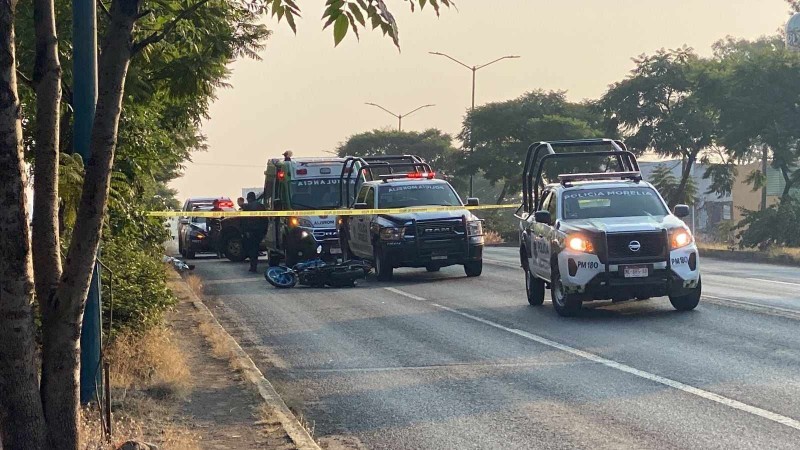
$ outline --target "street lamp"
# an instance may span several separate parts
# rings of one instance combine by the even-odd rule
[[[481,69],[505,59],[513,59],[520,58],[520,56],[514,55],[509,55],[501,57],[487,63],[481,65],[477,65],[470,66],[446,54],[439,52],[429,52],[430,54],[445,57],[466,68],[472,72],[472,97],[470,113],[473,113],[475,106],[476,73],[476,72]],[[473,174],[470,175],[469,192],[469,196],[473,197]],[[473,130],[470,130],[470,143],[471,145],[470,152],[474,152],[474,141],[471,135]]]
[[[366,105],[374,106],[381,109],[386,112],[398,119],[398,131],[402,131],[402,121],[403,117],[406,117],[421,109],[429,107],[436,106],[432,104],[423,105],[407,113],[403,114],[397,114],[377,104],[373,103],[365,102]]]

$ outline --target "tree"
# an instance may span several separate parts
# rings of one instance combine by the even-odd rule
[[[654,55],[643,55],[635,59],[636,67],[625,80],[613,84],[600,101],[600,106],[618,125],[629,147],[639,153],[651,150],[661,156],[682,158],[683,162],[681,177],[673,198],[667,199],[670,204],[676,204],[676,198],[682,198],[693,167],[701,152],[713,144],[717,129],[715,111],[704,96],[701,87],[710,69],[690,48],[685,47],[677,50],[660,50]]]
[[[493,184],[503,183],[503,188],[497,200],[501,204],[509,193],[517,193],[521,188],[520,175],[527,148],[533,142],[543,140],[591,138],[602,136],[602,116],[595,114],[588,104],[567,103],[564,92],[547,92],[539,90],[527,93],[516,99],[479,106],[465,117],[459,138],[464,144],[464,148],[474,148],[474,152],[467,156],[462,172],[466,174],[482,171],[485,178]]]
[[[451,180],[458,190],[459,180],[455,175],[462,158],[461,153],[452,146],[452,136],[437,129],[432,128],[422,132],[387,130],[374,130],[353,135],[337,147],[338,156],[373,156],[410,154],[420,156],[441,176]]]
[[[785,48],[780,37],[770,37],[752,41],[728,39],[715,44],[715,56],[721,68],[715,84],[717,91],[714,98],[714,103],[719,115],[720,142],[727,150],[730,158],[745,159],[759,156],[763,163],[762,173],[750,173],[748,178],[756,188],[765,182],[765,174],[768,161],[780,171],[784,184],[781,201],[787,201],[793,188],[800,185],[800,87],[796,82],[800,72],[800,55]],[[762,210],[767,206],[762,198]]]
[[[680,182],[674,175],[672,169],[666,164],[659,164],[654,170],[652,174],[652,184],[663,197],[673,199],[674,203],[670,205],[679,204],[694,205],[697,193],[697,189],[693,179],[690,177],[687,181],[682,191],[679,191],[680,186]]]
[[[98,70],[98,97],[91,137],[90,157],[86,163],[81,198],[63,268],[59,269],[58,196],[58,174],[61,76],[53,0],[34,1],[33,26],[36,38],[34,78],[20,78],[34,88],[37,107],[35,114],[26,122],[34,125],[33,139],[23,137],[20,100],[18,96],[15,45],[16,0],[0,1],[0,172],[0,197],[4,206],[0,215],[0,251],[4,256],[0,265],[0,360],[0,436],[6,448],[77,448],[79,339],[85,300],[103,226],[125,98],[126,80],[134,55],[149,60],[149,52],[167,45],[166,41],[176,35],[188,46],[208,32],[207,23],[192,23],[200,8],[230,8],[234,3],[223,0],[200,0],[190,5],[142,0],[113,0],[109,9],[100,1],[104,15]],[[329,0],[323,16],[333,28],[334,40],[338,45],[351,27],[355,32],[369,20],[398,44],[398,26],[382,0],[360,0],[353,2]],[[37,194],[33,249],[30,239],[25,197],[26,169],[23,143],[34,147]],[[254,12],[271,14],[286,20],[292,29],[299,10],[293,0],[278,0],[249,4]],[[41,382],[36,368],[33,319],[34,278],[36,274],[37,298],[42,314]],[[438,14],[439,4],[449,6],[449,0],[429,1]],[[411,5],[425,6],[426,0],[408,0]],[[206,106],[216,85],[212,85],[205,99]],[[170,112],[178,116],[186,113],[175,107]],[[248,29],[235,28],[234,33],[248,33]],[[137,22],[147,25],[134,33]],[[203,112],[202,101],[195,112]]]

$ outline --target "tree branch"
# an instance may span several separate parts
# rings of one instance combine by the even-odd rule
[[[106,17],[106,18],[110,20],[112,16],[109,10],[103,2],[102,0],[97,0],[96,2],[99,7],[103,12]]]
[[[149,36],[133,45],[132,50],[132,55],[135,55],[147,46],[160,42],[170,33],[174,30],[178,23],[188,17],[198,9],[210,0],[201,0],[184,10],[179,14],[160,31],[154,32]]]
[[[35,89],[34,83],[32,79],[26,76],[21,70],[18,69],[16,70],[17,76],[21,81],[28,86],[33,89]]]

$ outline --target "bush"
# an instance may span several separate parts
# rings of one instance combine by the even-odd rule
[[[178,302],[167,286],[167,279],[164,265],[161,261],[162,253],[160,248],[142,247],[140,242],[120,235],[104,241],[101,256],[103,263],[113,271],[113,313],[112,336],[125,328],[139,334],[162,322],[163,313]],[[104,271],[103,282],[104,295],[103,310],[103,319],[106,325],[111,318],[110,284],[111,275]]]
[[[745,217],[736,227],[741,230],[738,234],[741,247],[757,247],[763,250],[776,246],[796,247],[800,246],[800,200],[788,198],[775,205],[769,207],[762,211],[745,211]]]

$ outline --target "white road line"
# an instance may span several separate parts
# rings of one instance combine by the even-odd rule
[[[489,264],[518,269],[522,268],[521,267],[519,263],[513,264],[515,263],[511,263],[504,261],[496,260],[487,258],[483,258],[484,263],[489,263]]]
[[[759,310],[766,312],[771,311],[788,314],[792,318],[796,318],[800,316],[800,310],[795,310],[769,305],[761,304],[739,300],[713,296],[703,294],[701,298],[712,300],[716,300],[719,302],[713,302],[716,304],[725,305],[725,303],[730,303],[730,304],[747,306]]]
[[[765,282],[774,283],[788,285],[796,286],[800,286],[800,283],[787,282],[767,279],[755,278],[754,278],[749,277],[745,279]]]
[[[568,346],[522,330],[507,327],[495,322],[476,316],[456,310],[452,308],[431,302],[421,297],[394,288],[386,287],[385,289],[394,293],[419,301],[425,301],[435,307],[487,325],[500,330],[508,332],[527,339],[571,354],[638,377],[651,381],[739,410],[795,429],[800,431],[800,421],[750,405],[689,385],[635,368],[591,353]]]

